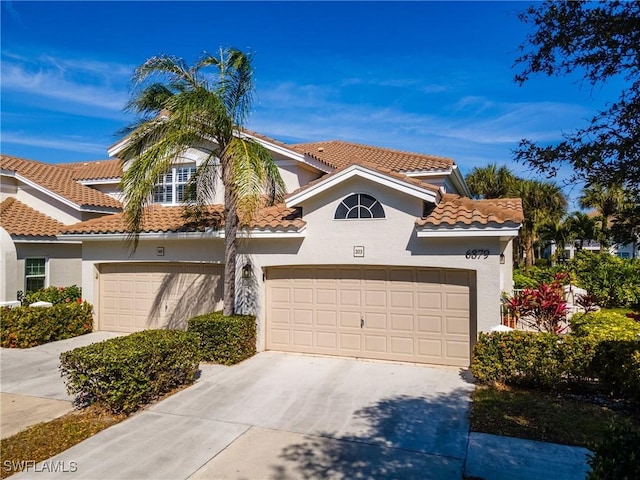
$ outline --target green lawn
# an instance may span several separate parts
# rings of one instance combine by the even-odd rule
[[[613,402],[607,402],[598,397],[582,397],[502,386],[477,386],[473,394],[471,413],[471,430],[479,432],[592,448],[602,436],[610,422],[622,422],[627,418],[640,428],[640,411],[633,410],[630,405],[617,404]]]

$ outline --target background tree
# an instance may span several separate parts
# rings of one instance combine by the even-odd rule
[[[466,182],[472,194],[475,198],[505,198],[512,194],[516,178],[510,170],[505,166],[499,166],[495,163],[482,167],[474,167],[470,173],[466,176]]]
[[[594,208],[598,215],[597,220],[600,224],[598,229],[599,233],[597,240],[601,243],[601,251],[607,249],[610,244],[610,229],[612,222],[620,211],[624,203],[624,192],[620,186],[614,185],[607,187],[600,184],[593,184],[585,188],[582,193],[579,200],[581,208]]]
[[[196,212],[212,200],[219,179],[224,189],[225,274],[224,281],[224,315],[232,315],[235,309],[235,293],[237,238],[238,227],[252,219],[263,202],[272,203],[281,200],[285,192],[285,187],[275,163],[267,150],[242,134],[242,128],[249,113],[253,98],[253,75],[250,56],[236,49],[221,49],[218,56],[205,53],[199,61],[190,67],[182,58],[164,55],[151,58],[137,68],[132,79],[136,88],[127,108],[143,117],[127,129],[129,134],[124,147],[118,155],[123,165],[122,187],[125,194],[124,212],[135,250],[146,209],[150,202],[159,178],[167,172],[179,154],[193,146],[207,154],[191,180],[189,187],[195,195]]]
[[[599,237],[599,229],[595,219],[582,212],[574,212],[566,219],[567,226],[571,234],[571,239],[579,241],[578,249],[582,250],[584,246],[584,242],[587,240],[594,240]]]
[[[567,200],[560,187],[553,183],[534,180],[527,180],[519,179],[516,183],[514,189],[515,196],[522,199],[524,218],[521,233],[526,267],[533,266],[537,257],[534,248],[535,243],[539,241],[540,230],[545,224],[559,222],[566,211]]]
[[[540,146],[529,140],[522,140],[515,154],[516,159],[523,161],[543,172],[555,174],[561,164],[570,164],[575,172],[575,178],[586,180],[588,184],[621,185],[637,194],[640,182],[640,1],[608,1],[594,2],[582,1],[547,1],[530,7],[518,17],[524,22],[533,25],[533,31],[520,46],[521,55],[515,62],[521,69],[514,79],[522,85],[534,74],[560,76],[580,72],[591,86],[601,85],[614,78],[622,78],[625,82],[618,98],[591,119],[588,125],[564,136],[564,140],[556,145]]]

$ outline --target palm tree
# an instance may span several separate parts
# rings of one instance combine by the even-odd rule
[[[535,180],[527,180],[519,179],[516,183],[514,188],[516,195],[522,199],[524,218],[521,233],[525,252],[525,267],[534,265],[535,256],[534,245],[538,239],[541,227],[547,223],[559,221],[566,210],[567,200],[561,189],[554,183]]]
[[[593,240],[597,238],[599,233],[599,229],[595,220],[588,215],[582,212],[573,212],[567,220],[567,224],[574,240],[579,240],[579,249],[582,250],[585,240]]]
[[[190,67],[183,59],[166,55],[152,57],[136,69],[132,79],[136,88],[126,108],[144,117],[128,128],[129,136],[119,156],[123,165],[122,187],[125,194],[124,214],[128,224],[134,250],[137,245],[145,209],[149,205],[159,177],[165,174],[180,153],[194,146],[206,153],[206,157],[198,168],[189,186],[192,190],[197,186],[195,200],[197,207],[210,203],[217,179],[221,179],[224,195],[225,266],[224,293],[224,315],[233,315],[235,308],[237,233],[239,227],[253,217],[266,198],[269,204],[281,201],[286,190],[274,160],[265,148],[243,135],[242,129],[249,113],[253,98],[251,57],[236,49],[221,49],[218,56],[205,53],[199,61]]]
[[[472,194],[476,198],[504,198],[510,196],[512,193],[516,178],[506,166],[499,166],[495,163],[484,167],[474,167],[470,174],[466,177],[466,181]]]
[[[601,252],[605,250],[609,246],[610,232],[610,224],[616,214],[618,214],[623,206],[625,194],[621,186],[614,186],[606,187],[599,184],[591,184],[585,188],[579,200],[582,208],[595,208],[598,214],[597,220],[600,222],[600,234],[598,239],[601,244]]]
[[[565,247],[570,237],[571,232],[570,231],[567,222],[561,220],[557,221],[548,222],[541,226],[538,231],[540,240],[545,243],[545,247],[551,244],[556,244],[556,252],[554,256],[555,260],[560,260],[564,257],[565,251]]]

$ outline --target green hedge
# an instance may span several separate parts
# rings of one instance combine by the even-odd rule
[[[95,403],[103,405],[116,413],[130,413],[177,387],[191,383],[195,380],[199,363],[199,338],[197,334],[175,330],[147,330],[122,337],[118,337],[60,354],[61,372],[66,379],[67,391],[76,397],[77,403],[85,405]]]
[[[54,304],[78,302],[82,297],[82,292],[81,288],[75,285],[67,287],[62,287],[52,286],[33,292],[27,292],[22,301],[23,306],[28,306],[29,304],[41,301],[45,301]]]
[[[594,449],[594,453],[588,460],[591,470],[587,476],[587,480],[609,480],[636,479],[640,478],[640,430],[629,422],[623,424],[611,425],[605,435]]]
[[[226,365],[232,365],[240,362],[256,354],[256,320],[254,316],[244,315],[224,316],[222,312],[214,312],[188,319],[188,331],[198,332],[201,338],[201,349],[202,359],[206,361],[214,361]]]
[[[509,332],[480,333],[479,340],[474,347],[472,363],[472,372],[477,381],[484,383],[495,382],[528,386],[552,388],[568,381],[577,383],[590,376],[590,366],[596,350],[597,343],[594,339],[569,336],[561,337],[552,333],[538,333],[515,331]]]
[[[471,369],[474,376],[479,383],[491,383],[495,382],[553,389],[566,385],[589,390],[595,388],[635,401],[640,399],[640,341],[602,341],[592,336],[557,335],[549,333],[537,333],[514,331],[505,333],[495,332],[490,334],[481,333],[474,349]]]
[[[570,323],[572,334],[580,336],[591,336],[599,340],[626,340],[630,341],[637,340],[640,333],[640,323],[619,313],[609,312],[593,312],[586,314],[579,314],[575,315],[571,318]]]
[[[86,302],[81,303],[64,303],[48,307],[31,307],[3,308],[0,312],[0,343],[1,347],[18,348],[28,348],[54,341],[71,338],[91,332],[93,324],[92,305]]]

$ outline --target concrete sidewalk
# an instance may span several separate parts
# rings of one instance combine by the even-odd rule
[[[587,467],[584,449],[469,432],[468,413],[472,384],[465,380],[465,372],[456,369],[263,352],[237,366],[201,365],[201,375],[197,383],[13,478],[68,478],[70,471],[78,479],[214,479],[382,478],[460,479],[464,476],[489,479],[515,478],[534,479],[584,479]],[[25,383],[41,392],[42,384],[25,379]],[[28,389],[12,383],[14,391]]]

